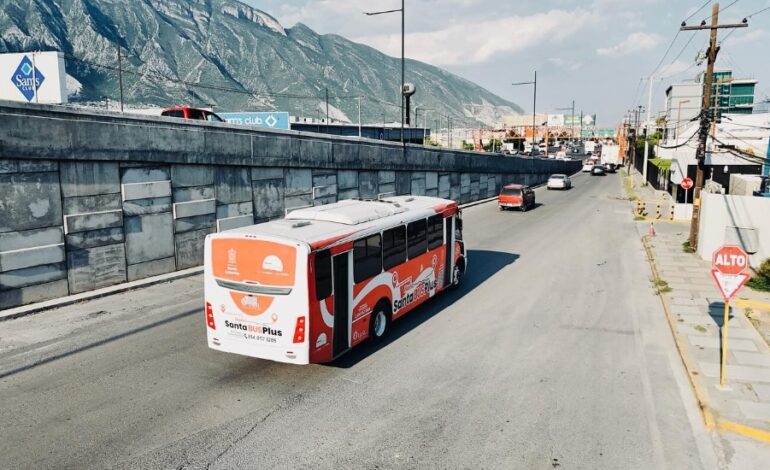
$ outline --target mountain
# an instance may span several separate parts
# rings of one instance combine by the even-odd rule
[[[71,100],[85,102],[117,100],[119,96],[118,68],[123,68],[124,102],[133,105],[214,104],[219,111],[282,110],[305,117],[325,117],[327,90],[331,118],[356,123],[358,119],[358,96],[362,96],[363,122],[400,121],[398,86],[400,79],[400,60],[334,34],[319,35],[302,23],[287,29],[270,15],[233,0],[26,0],[0,0],[0,52],[20,52],[38,50],[57,50],[65,53]],[[431,124],[442,114],[452,116],[453,122],[470,124],[475,120],[490,124],[499,121],[499,116],[521,112],[521,108],[468,81],[441,69],[418,61],[406,60],[406,81],[417,85],[412,107],[431,108]]]

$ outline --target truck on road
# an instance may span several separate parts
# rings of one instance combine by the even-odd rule
[[[617,165],[620,163],[619,158],[619,145],[606,144],[602,146],[600,162],[603,164],[612,164]]]

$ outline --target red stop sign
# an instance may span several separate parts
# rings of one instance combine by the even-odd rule
[[[745,270],[748,265],[748,255],[742,248],[732,245],[724,245],[715,251],[712,257],[712,264],[714,268],[724,274],[738,274]]]
[[[685,177],[681,182],[680,185],[684,190],[688,190],[692,188],[694,184],[693,180],[689,178]]]

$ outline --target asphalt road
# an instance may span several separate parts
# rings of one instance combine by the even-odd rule
[[[649,283],[649,269],[617,175],[594,177],[578,175],[570,192],[537,190],[538,207],[526,213],[499,211],[495,204],[481,204],[463,212],[470,269],[460,290],[440,295],[393,325],[389,340],[378,348],[362,346],[332,365],[291,366],[216,352],[206,348],[200,275],[0,323],[0,468],[547,468],[588,469],[713,468],[716,464],[709,435],[705,432],[660,306]]]

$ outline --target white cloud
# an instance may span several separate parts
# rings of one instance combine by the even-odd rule
[[[741,35],[742,31],[738,30],[735,36],[731,37],[727,42],[731,45],[735,45],[749,43],[757,43],[768,36],[768,31],[763,29],[756,29],[754,30],[749,30],[742,34]],[[760,44],[755,44],[758,46]]]
[[[597,49],[596,53],[601,56],[622,56],[651,49],[657,46],[662,40],[662,36],[654,33],[634,32],[625,39],[616,45]]]
[[[593,14],[581,11],[552,10],[548,12],[524,16],[512,16],[497,18],[492,20],[466,21],[449,25],[442,29],[431,31],[408,33],[405,40],[407,57],[438,65],[455,65],[484,63],[499,54],[512,53],[535,47],[558,43],[598,21],[598,17]],[[395,56],[400,55],[401,39],[399,34],[362,36],[353,39]]]
[[[659,75],[663,75],[663,78],[669,78],[682,73],[696,66],[693,60],[687,61],[681,60],[677,60],[665,66],[664,66]]]

